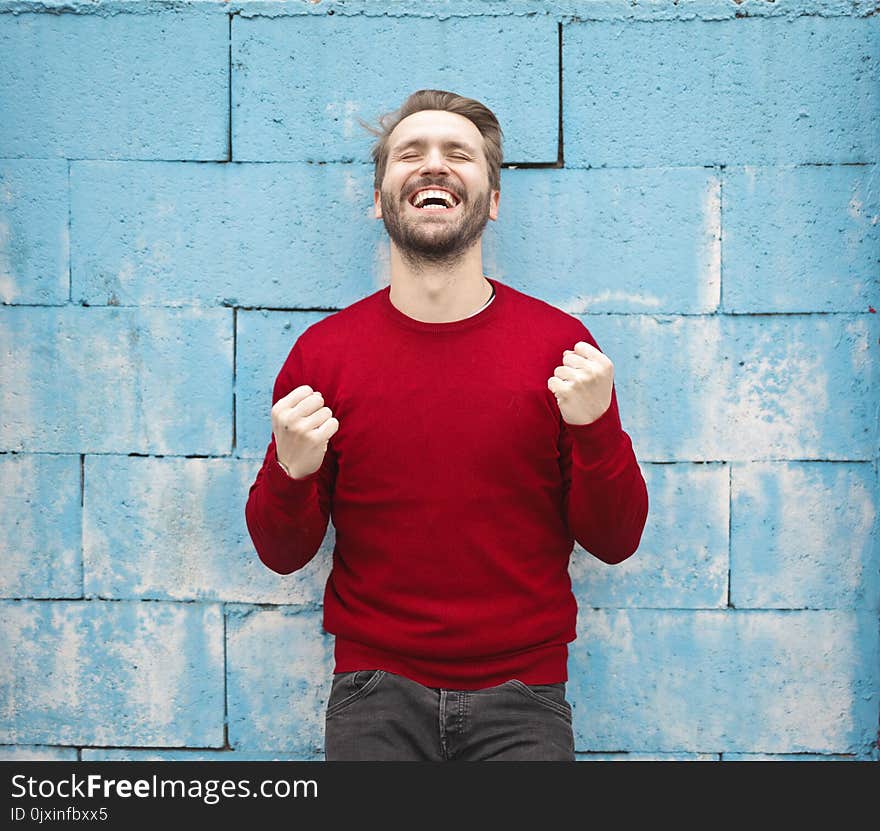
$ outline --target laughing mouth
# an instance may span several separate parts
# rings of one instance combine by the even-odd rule
[[[417,190],[408,200],[411,205],[417,209],[428,211],[437,211],[452,210],[460,204],[460,200],[457,195],[446,189],[429,187]]]

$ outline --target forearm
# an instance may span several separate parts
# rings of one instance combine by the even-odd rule
[[[269,568],[280,574],[288,574],[303,567],[315,556],[325,536],[329,519],[327,507],[322,504],[319,485],[320,471],[299,480],[290,479],[277,463],[273,444],[249,492],[245,513],[248,530],[260,560]]]
[[[630,557],[638,548],[646,522],[648,510],[647,488],[633,450],[630,438],[619,426],[619,419],[614,411],[592,431],[575,429],[567,507],[568,522],[574,538],[586,551],[606,563],[616,564]]]

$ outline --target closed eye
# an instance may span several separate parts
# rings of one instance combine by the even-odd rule
[[[397,157],[400,161],[406,161],[413,160],[418,158],[418,154],[412,153],[406,153]],[[451,154],[450,158],[451,157],[457,160],[466,161],[470,160],[470,156],[461,153]]]

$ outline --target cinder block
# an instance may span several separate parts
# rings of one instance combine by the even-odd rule
[[[331,525],[321,550],[304,570],[281,577],[260,562],[246,528],[245,511],[248,489],[260,466],[251,461],[220,459],[147,458],[89,456],[85,467],[84,550],[86,595],[107,598],[144,598],[186,600],[217,600],[261,603],[320,604],[329,571],[335,535]]]
[[[228,454],[231,450],[232,426],[232,309],[183,310],[94,308],[70,306],[61,308],[0,307],[0,377],[0,448],[5,450],[74,453]]]
[[[323,632],[321,611],[231,609],[227,610],[227,688],[229,744],[237,750],[247,752],[292,753],[303,759],[311,759],[323,753],[324,711],[332,680],[332,637]]]
[[[876,612],[826,611],[632,610],[585,610],[579,615],[578,638],[571,646],[569,668],[577,751],[635,750],[639,752],[864,753],[877,741],[877,706],[880,701],[880,653]]]
[[[723,304],[726,312],[868,311],[871,305],[880,306],[880,185],[876,165],[860,166],[749,167],[725,169],[723,187],[724,223],[724,271]]]
[[[0,455],[0,529],[0,559],[3,565],[0,571],[0,597],[65,598],[82,597],[82,583],[80,461],[78,456],[29,455]]]
[[[236,455],[263,460],[271,438],[271,411],[274,382],[295,342],[310,325],[332,314],[325,312],[276,312],[243,310],[237,313],[236,330]]]
[[[877,74],[880,61],[880,21],[876,17],[820,16],[812,14],[791,19],[750,17],[732,20],[655,21],[649,24],[626,21],[582,21],[567,23],[563,29],[563,129],[566,166],[596,166],[798,163],[841,163],[877,161],[880,144]]]
[[[576,761],[583,762],[603,762],[612,761],[633,762],[702,761],[718,761],[718,754],[710,753],[637,753],[630,752],[620,753],[613,753],[589,752],[589,753],[576,753]]]
[[[638,551],[622,563],[610,566],[596,559],[576,543],[569,568],[574,593],[581,607],[629,607],[692,608],[725,607],[727,602],[729,488],[727,465],[680,464],[666,465],[643,464],[642,469],[649,495],[649,515]]]
[[[68,164],[67,160],[25,159],[2,159],[0,163],[0,303],[8,304],[19,303],[50,305],[67,303],[69,295]],[[9,122],[5,116],[0,122]],[[0,19],[0,32],[4,23]]]
[[[535,169],[503,171],[498,222],[488,222],[484,243],[484,261],[490,274],[571,313],[615,311],[630,312],[713,312],[719,305],[721,280],[721,187],[718,173],[701,168],[601,170]]]
[[[731,602],[738,608],[829,608],[880,609],[880,543],[877,532],[877,477],[872,463],[765,462],[732,466],[731,571]]]
[[[816,761],[820,762],[837,761],[864,761],[864,758],[854,755],[828,754],[759,754],[737,753],[722,753],[722,761],[770,761],[793,762],[809,762]]]
[[[20,745],[18,746],[0,746],[0,761],[26,762],[37,761],[64,761],[69,762],[78,760],[77,749],[72,747],[31,746]]]
[[[279,753],[253,753],[224,750],[211,751],[193,750],[126,749],[125,749],[83,748],[82,753],[82,761],[113,762],[159,762],[163,761],[198,762],[202,761],[215,762],[288,761],[324,761],[323,751],[306,758],[299,754]]]
[[[556,21],[548,16],[488,16],[450,17],[335,15],[233,18],[232,47],[233,156],[240,160],[367,160],[375,137],[359,126],[358,117],[373,125],[381,114],[397,109],[411,92],[424,88],[443,89],[480,100],[497,114],[505,137],[504,156],[507,161],[554,162],[558,154],[558,37]]]
[[[387,272],[387,236],[381,221],[372,217],[372,167],[367,165],[138,163],[134,162],[73,162],[71,175],[72,249],[72,290],[74,299],[94,305],[215,305],[341,308],[380,286],[373,275]]]
[[[5,601],[0,604],[0,664],[10,670],[0,675],[0,699],[4,702],[0,726],[0,740],[4,743],[187,747],[221,747],[224,739],[223,618],[218,605],[126,602],[39,601]]]
[[[630,432],[639,460],[757,460],[772,459],[873,460],[877,445],[876,389],[880,388],[880,315],[842,315],[766,316],[672,316],[594,315],[582,319],[615,365],[615,381],[624,429]]]
[[[227,157],[229,45],[228,18],[223,7],[199,4],[183,9],[153,10],[148,14],[69,14],[21,13],[0,15],[0,54],[4,54],[0,82],[0,156],[207,159]]]

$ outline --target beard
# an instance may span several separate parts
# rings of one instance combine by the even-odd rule
[[[452,222],[445,218],[431,219],[429,211],[425,217],[414,215],[410,220],[405,204],[394,195],[384,190],[380,193],[383,222],[389,236],[411,268],[418,271],[424,264],[454,266],[481,236],[487,223],[491,194],[489,190],[479,193],[471,203],[462,193],[461,216]]]

